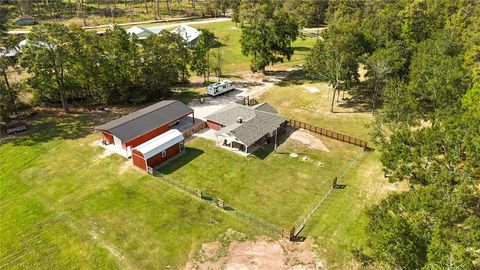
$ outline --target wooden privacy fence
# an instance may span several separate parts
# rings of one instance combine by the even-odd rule
[[[291,119],[290,118],[289,123],[289,124],[295,128],[301,128],[318,134],[324,136],[340,141],[358,146],[364,148],[366,151],[367,147],[367,141],[350,136],[323,128],[317,127],[307,123]]]

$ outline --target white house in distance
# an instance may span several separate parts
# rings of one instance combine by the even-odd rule
[[[128,29],[127,32],[130,35],[136,35],[140,41],[141,40],[148,38],[150,35],[154,35],[154,33],[148,29],[136,26],[135,26]]]
[[[197,29],[194,28],[187,25],[182,24],[176,28],[171,31],[171,33],[175,33],[181,36],[185,41],[189,47],[193,46],[196,42],[198,38],[202,33],[202,32]]]

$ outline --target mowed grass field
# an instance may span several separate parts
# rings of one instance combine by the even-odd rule
[[[296,220],[308,209],[313,206],[316,199],[327,192],[331,187],[333,178],[344,168],[360,149],[356,147],[331,140],[326,140],[325,144],[332,151],[328,152],[311,149],[306,145],[290,140],[281,145],[274,153],[271,145],[262,149],[247,157],[216,147],[214,142],[199,138],[187,143],[186,153],[174,161],[160,167],[160,172],[178,181],[201,190],[213,198],[220,198],[233,207],[254,215],[282,228],[288,229],[295,225]],[[295,153],[299,157],[291,157],[290,153]]]
[[[93,144],[99,135],[91,134],[94,115],[81,115],[64,117],[53,114],[39,114],[33,129],[26,135],[0,145],[0,269],[111,269],[120,268],[151,269],[180,268],[185,264],[191,251],[196,249],[201,243],[215,240],[230,227],[249,236],[260,235],[257,229],[230,215],[225,214],[203,202],[162,183],[157,179],[130,167],[123,158],[115,155],[102,157],[103,149]]]
[[[199,29],[206,29],[214,33],[214,34],[223,45],[213,50],[222,50],[225,58],[224,63],[223,72],[226,77],[245,74],[250,72],[250,57],[244,56],[241,51],[241,44],[240,42],[242,30],[230,21],[220,22],[204,24],[192,25],[192,27]],[[300,38],[300,36],[292,45],[294,49],[294,54],[289,62],[285,58],[285,62],[277,64],[273,66],[267,67],[267,70],[284,69],[303,63],[315,43],[316,39],[311,37]]]
[[[36,116],[32,130],[0,145],[0,268],[15,269],[113,269],[118,268],[159,269],[183,267],[191,253],[198,249],[202,243],[218,240],[219,235],[231,228],[253,238],[265,233],[249,224],[217,209],[129,166],[123,158],[113,155],[104,157],[103,149],[93,144],[100,136],[92,133],[93,127],[102,116],[88,113],[66,116],[54,113],[41,113]],[[245,158],[216,147],[209,141],[195,139],[187,143],[187,153],[162,168],[163,173],[174,179],[205,190],[210,195],[219,197],[234,207],[280,226],[289,226],[313,206],[330,186],[332,178],[340,173],[357,152],[362,149],[329,139],[320,137],[331,152],[310,149],[301,143],[285,142],[275,154],[266,149],[251,157]],[[307,225],[301,235],[314,238],[320,257],[329,269],[349,269],[357,267],[351,253],[353,249],[364,244],[365,234],[363,229],[366,221],[363,210],[397,188],[384,180],[378,156],[379,152],[367,152],[341,180],[347,187],[332,192]],[[368,140],[369,130],[367,126],[373,118],[366,108],[368,100],[354,92],[336,106],[337,113],[329,112],[331,89],[325,84],[306,80],[302,72],[295,72],[283,82],[264,93],[259,99],[273,105],[282,115]],[[236,76],[248,73],[249,59],[241,55],[239,40],[241,32],[230,22],[205,24],[219,37],[230,35],[225,47],[226,65],[229,75]],[[297,40],[295,47],[299,47],[292,61],[269,69],[286,69],[303,62],[314,39]],[[299,154],[297,158],[289,157],[292,152]],[[305,155],[309,157],[307,161],[300,159]]]
[[[364,227],[367,221],[364,211],[367,207],[377,202],[389,193],[401,190],[405,187],[389,183],[384,176],[379,158],[380,151],[365,153],[358,161],[344,176],[340,183],[346,184],[345,189],[334,190],[315,213],[310,221],[300,235],[314,238],[320,256],[326,260],[329,269],[354,269],[360,267],[353,258],[352,251],[365,244],[365,234]],[[361,89],[355,89],[350,93],[342,94],[339,103],[335,102],[334,113],[330,112],[332,90],[326,83],[307,80],[301,71],[295,71],[277,86],[270,89],[259,97],[260,102],[267,102],[274,106],[282,115],[321,127],[340,132],[369,141],[369,146],[375,148],[370,139],[369,125],[373,119],[369,109],[369,98]]]

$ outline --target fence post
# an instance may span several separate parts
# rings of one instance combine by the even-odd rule
[[[223,210],[224,208],[224,201],[218,198],[217,199],[217,206]]]

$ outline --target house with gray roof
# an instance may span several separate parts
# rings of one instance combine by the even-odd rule
[[[249,155],[260,147],[270,142],[274,142],[276,147],[276,140],[277,134],[286,128],[287,119],[279,114],[272,106],[266,103],[262,103],[251,107],[238,104],[230,104],[226,107],[206,117],[208,127],[216,132],[217,145],[241,153],[245,155]]]

